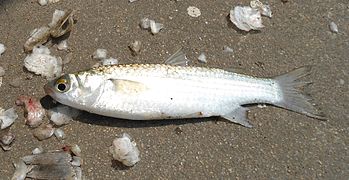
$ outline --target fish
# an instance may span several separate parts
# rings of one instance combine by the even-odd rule
[[[233,71],[216,68],[188,66],[188,60],[183,51],[179,50],[162,64],[124,64],[101,66],[92,69],[64,75],[47,83],[44,87],[45,92],[55,100],[65,105],[92,113],[110,117],[132,120],[153,120],[199,118],[217,116],[246,127],[252,127],[247,115],[249,110],[248,104],[269,104],[299,113],[320,120],[326,120],[325,116],[313,103],[313,99],[301,89],[312,82],[299,80],[310,74],[311,66],[304,66],[279,76],[268,78],[261,78],[237,73]]]

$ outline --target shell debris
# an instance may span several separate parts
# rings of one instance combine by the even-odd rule
[[[262,24],[262,20],[260,11],[257,10],[247,6],[237,6],[235,7],[230,12],[230,20],[240,29],[246,31],[255,30],[259,30],[265,26]]]
[[[107,50],[105,49],[97,49],[93,54],[93,56],[92,54],[93,59],[97,59],[102,60],[107,58]]]
[[[0,57],[6,50],[6,48],[4,44],[0,43]]]
[[[74,108],[72,108],[68,106],[62,105],[60,105],[56,107],[49,110],[48,112],[48,116],[49,116],[51,121],[57,126],[61,126],[69,123],[80,114],[80,111]]]
[[[142,46],[142,43],[141,42],[136,40],[136,41],[133,42],[128,46],[131,51],[132,55],[135,56],[139,54],[141,50]]]
[[[194,6],[190,6],[187,8],[187,12],[189,16],[194,17],[198,17],[202,14],[201,13],[200,9]]]
[[[206,53],[201,53],[198,57],[199,62],[203,63],[207,63],[207,58],[205,54]]]
[[[17,106],[24,106],[25,115],[26,119],[25,118],[25,123],[31,127],[37,127],[43,122],[43,118],[44,118],[46,114],[45,110],[40,103],[40,101],[39,101],[33,97],[27,96],[22,95],[17,98],[16,103]]]
[[[151,33],[154,35],[160,32],[160,30],[164,28],[164,25],[160,23],[158,23],[151,19],[147,18],[143,18],[142,20],[141,18],[140,27],[143,29],[150,29]]]
[[[12,108],[5,110],[1,108],[0,109],[0,129],[4,129],[11,126],[18,117],[18,115],[15,110],[16,109]]]
[[[35,155],[43,153],[44,151],[42,147],[39,147],[35,148],[32,152],[33,155]]]
[[[112,57],[105,59],[101,60],[101,64],[104,65],[113,65],[118,64],[118,60],[114,58],[110,58]]]
[[[54,133],[54,129],[51,124],[45,124],[47,125],[43,125],[35,129],[33,133],[34,137],[35,137],[40,141],[50,138]]]
[[[11,146],[15,139],[15,135],[9,132],[7,134],[3,135],[0,139],[0,145],[4,151],[7,151],[11,149]]]
[[[50,52],[48,48],[44,46],[39,46],[34,48],[32,53],[28,55],[27,56],[24,60],[24,65],[26,68],[28,70],[35,73],[36,74],[41,75],[47,78],[52,78],[60,76],[62,73],[62,63],[63,63],[61,58],[50,55]]]
[[[331,32],[336,33],[338,33],[339,32],[337,24],[333,22],[330,22],[329,27],[331,31]]]
[[[65,134],[63,130],[59,128],[58,128],[54,130],[54,134],[58,140],[62,140],[65,139]]]
[[[235,51],[233,49],[228,46],[223,46],[223,52],[226,53],[232,53]]]
[[[109,151],[113,156],[114,159],[121,162],[122,163],[126,166],[133,166],[139,161],[140,161],[139,155],[140,153],[137,147],[135,142],[130,140],[132,139],[130,137],[127,133],[125,133],[121,136],[123,137],[118,137],[113,140],[112,146],[109,147]]]
[[[60,41],[57,45],[57,49],[61,51],[65,51],[68,50],[68,44],[67,40],[64,40]]]

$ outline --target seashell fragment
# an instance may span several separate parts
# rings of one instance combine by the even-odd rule
[[[26,119],[25,118],[25,123],[31,127],[37,127],[42,123],[43,119],[45,116],[45,110],[37,99],[33,98],[34,97],[26,96],[22,95],[17,98],[16,103],[17,106],[24,106],[25,115]]]
[[[0,56],[4,53],[6,49],[5,45],[0,43]]]
[[[39,127],[35,129],[33,133],[34,137],[35,137],[40,141],[50,138],[54,133],[54,129],[51,124],[46,124],[48,125],[44,125]]]
[[[75,118],[80,114],[80,111],[74,108],[69,107],[69,106],[60,105],[56,107],[49,110],[48,113],[50,119],[55,125],[60,126],[67,124],[68,124]]]
[[[187,8],[187,12],[189,16],[194,17],[198,17],[202,14],[201,13],[200,9],[194,6],[190,6]]]
[[[93,53],[92,57],[95,59],[97,59],[102,60],[107,58],[107,50],[105,49],[98,49]]]
[[[207,59],[205,53],[201,53],[198,58],[199,62],[203,63],[207,63]]]
[[[17,113],[16,113],[14,108],[11,108],[5,111],[4,109],[0,108],[0,129],[4,129],[12,125],[14,122],[18,117]]]
[[[128,134],[124,133],[122,136],[122,137],[114,139],[112,146],[109,147],[109,151],[113,156],[114,159],[121,162],[126,166],[133,166],[140,160],[139,155],[139,151],[137,147],[135,141],[131,142],[130,136]]]
[[[261,15],[260,11],[257,10],[247,6],[236,6],[235,8],[230,11],[230,20],[240,29],[246,31],[255,30],[259,30],[265,26],[262,23]]]
[[[11,149],[11,145],[15,139],[15,135],[11,134],[13,133],[8,132],[7,134],[3,135],[0,139],[0,145],[4,151],[7,151]]]

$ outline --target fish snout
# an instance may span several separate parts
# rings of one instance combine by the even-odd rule
[[[50,83],[48,83],[44,86],[44,90],[47,95],[52,95],[53,94],[53,90],[50,85]]]

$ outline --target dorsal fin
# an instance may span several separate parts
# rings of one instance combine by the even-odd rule
[[[165,64],[172,65],[184,66],[188,66],[188,63],[189,61],[186,56],[181,47],[179,50],[178,50],[165,61]]]

